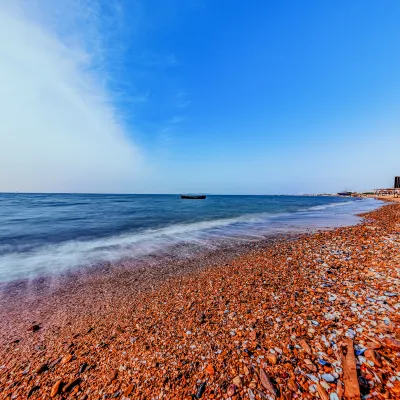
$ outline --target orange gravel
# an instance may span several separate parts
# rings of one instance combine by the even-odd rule
[[[400,398],[400,303],[399,294],[400,272],[400,204],[385,206],[369,214],[361,225],[304,235],[295,240],[279,241],[231,260],[227,265],[207,267],[164,279],[154,278],[155,285],[140,286],[141,274],[147,277],[148,271],[108,270],[89,279],[71,278],[50,288],[47,280],[19,284],[15,293],[5,290],[1,298],[0,355],[0,398],[5,399],[112,399],[283,399]]]

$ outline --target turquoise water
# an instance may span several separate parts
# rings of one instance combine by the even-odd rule
[[[376,208],[381,203],[372,199],[357,200],[352,198],[289,196],[208,196],[206,200],[181,200],[178,195],[120,195],[46,194],[0,194],[0,282],[52,273],[59,273],[68,269],[138,257],[160,251],[167,251],[171,246],[182,245],[211,247],[218,246],[218,242],[256,240],[280,233],[303,231],[307,229],[324,228],[353,224],[359,220],[354,214]]]

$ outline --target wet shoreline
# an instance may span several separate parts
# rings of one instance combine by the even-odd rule
[[[56,298],[66,292],[73,293],[76,286],[87,287],[89,292],[94,288],[94,284],[98,286],[107,286],[117,278],[131,283],[131,290],[139,293],[156,290],[159,285],[163,284],[166,280],[197,273],[204,269],[227,264],[234,259],[254,251],[260,251],[274,244],[293,240],[312,233],[286,233],[252,241],[236,240],[231,240],[219,244],[212,248],[182,244],[171,249],[135,259],[129,259],[116,262],[86,266],[68,271],[58,275],[45,275],[30,279],[22,279],[0,283],[0,314],[5,315],[16,310],[23,308],[26,314],[38,311],[36,307],[46,304],[51,304],[52,299]]]
[[[216,247],[224,248],[232,242],[255,240],[288,232],[305,232],[309,227],[323,229],[327,227],[347,226],[359,222],[354,214],[376,208],[380,203],[372,199],[358,201],[354,200],[333,198],[280,197],[272,196],[259,197],[215,196],[203,203],[181,202],[165,196],[135,197],[101,197],[96,202],[88,196],[82,204],[73,200],[75,196],[49,196],[44,203],[34,196],[14,202],[3,199],[0,217],[0,282],[28,279],[34,279],[39,276],[51,276],[62,275],[71,270],[110,263],[116,264],[130,260],[136,261],[158,253],[167,255],[181,253],[186,258],[191,251],[198,255]]]

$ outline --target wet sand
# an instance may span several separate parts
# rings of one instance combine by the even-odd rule
[[[295,238],[244,244],[240,249],[233,248],[209,253],[203,257],[169,260],[161,267],[150,259],[141,265],[105,265],[92,274],[72,273],[59,279],[45,279],[3,286],[0,308],[0,398],[49,398],[210,399],[314,398],[318,395],[321,399],[352,398],[400,398],[400,320],[399,316],[400,204],[389,204],[367,215],[363,223],[356,226],[309,234]]]

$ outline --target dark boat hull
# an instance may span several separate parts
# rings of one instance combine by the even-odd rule
[[[346,192],[339,192],[338,195],[341,196],[352,196],[352,192],[344,191]]]
[[[206,199],[206,195],[191,196],[189,195],[180,195],[180,198],[183,199],[193,199],[197,200],[202,199]]]

